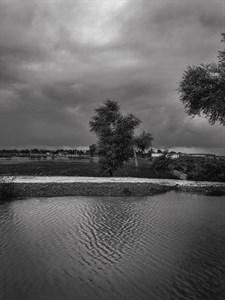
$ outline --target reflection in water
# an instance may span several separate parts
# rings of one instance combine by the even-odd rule
[[[176,193],[172,192],[164,195],[136,198],[72,197],[33,199],[18,201],[0,206],[0,264],[2,268],[2,284],[0,293],[5,300],[21,299],[25,300],[62,299],[108,299],[145,299],[224,299],[225,293],[225,197],[210,197]]]

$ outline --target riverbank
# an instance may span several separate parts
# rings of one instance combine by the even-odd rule
[[[55,176],[19,176],[17,177],[5,177],[4,184],[8,182],[11,194],[15,197],[19,198],[30,197],[46,197],[69,196],[148,196],[173,190],[174,191],[198,193],[209,195],[225,195],[225,183],[215,182],[202,182],[168,179],[151,179],[143,178],[115,177],[111,178],[105,177],[87,177]],[[3,186],[0,182],[0,188]]]

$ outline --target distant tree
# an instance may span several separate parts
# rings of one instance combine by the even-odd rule
[[[144,130],[139,136],[135,136],[134,141],[134,143],[137,149],[143,154],[145,150],[148,150],[152,144],[153,138],[151,133],[146,133]]]
[[[151,159],[152,157],[152,153],[154,153],[154,151],[151,147],[151,149],[149,149],[147,153],[147,157]]]
[[[184,72],[181,80],[179,83],[178,91],[180,94],[180,100],[184,105],[187,113],[192,116],[199,115],[203,115],[208,119],[210,124],[215,124],[213,123],[218,122],[224,126],[225,124],[225,51],[219,51],[218,59],[218,63],[213,63],[205,65],[203,63],[199,66],[188,67]],[[222,42],[225,42],[225,32],[222,35]]]
[[[124,115],[120,112],[120,108],[118,102],[107,99],[103,104],[103,105],[95,109],[95,114],[90,122],[90,130],[96,134],[98,139],[97,152],[99,156],[99,164],[102,170],[109,172],[110,176],[113,176],[114,171],[123,166],[124,162],[125,162],[132,156],[133,148],[134,130],[141,122],[136,116],[132,114]]]
[[[152,134],[148,133],[147,134],[144,130],[139,136],[135,136],[134,139],[134,153],[135,165],[138,166],[138,161],[136,153],[136,151],[141,152],[142,156],[144,153],[144,151],[148,149],[152,144],[153,139]]]
[[[163,155],[167,157],[169,153],[169,151],[170,150],[166,149],[162,152],[163,154]]]

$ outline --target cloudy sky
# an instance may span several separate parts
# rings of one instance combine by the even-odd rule
[[[225,128],[217,124],[213,126],[209,125],[206,119],[198,117],[193,119],[186,115],[176,90],[179,81],[186,66],[217,61],[218,50],[223,48],[221,42],[221,33],[225,31],[225,0],[96,0],[0,0],[1,11],[0,20],[1,91],[0,102],[0,148],[12,147],[49,146],[53,147],[87,145],[95,142],[95,136],[89,132],[89,121],[95,108],[108,98],[118,100],[124,113],[135,113],[142,121],[139,131],[144,129],[153,133],[155,147],[202,147],[209,152],[213,147],[225,152]]]

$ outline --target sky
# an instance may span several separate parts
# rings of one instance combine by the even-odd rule
[[[90,132],[89,122],[94,113],[94,109],[102,104],[107,99],[118,101],[123,113],[133,113],[143,121],[136,134],[144,130],[153,133],[155,147],[194,149],[210,152],[216,151],[225,155],[225,127],[218,124],[211,126],[205,118],[198,117],[192,118],[186,114],[177,92],[178,84],[186,67],[204,63],[217,62],[218,51],[225,47],[221,42],[221,32],[225,32],[225,0],[72,0],[0,0],[0,89],[0,148],[33,147],[72,147],[89,145],[96,142],[96,137]]]

